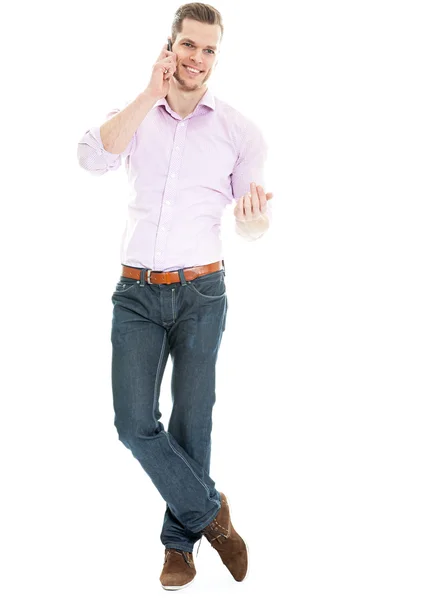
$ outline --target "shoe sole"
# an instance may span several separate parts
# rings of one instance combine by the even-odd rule
[[[163,589],[170,591],[178,591],[176,590],[182,589],[188,586],[192,583],[193,583],[193,580],[181,586],[165,586],[162,584],[161,584]]]
[[[247,553],[247,569],[246,573],[244,577],[241,581],[236,583],[242,583],[247,577],[249,573],[250,569],[250,553],[249,548],[246,542],[242,536],[241,537],[246,545]],[[232,515],[230,503],[228,498],[226,494],[224,494],[228,505],[231,522],[232,522],[231,515]]]

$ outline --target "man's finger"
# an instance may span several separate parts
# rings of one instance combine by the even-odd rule
[[[260,200],[259,195],[257,190],[255,190],[255,191],[252,195],[252,200],[251,198],[252,206],[252,220],[257,220],[260,216],[261,212],[260,207]]]
[[[245,195],[244,204],[244,209],[245,219],[248,220],[252,220],[253,215],[252,212],[252,201],[251,194],[249,193]]]
[[[167,42],[162,48],[158,58],[156,62],[157,62],[171,55],[173,53],[167,50]]]
[[[258,188],[255,182],[250,183],[251,194],[251,198],[252,212],[251,220],[257,220],[260,216],[261,213],[260,208],[260,201]]]
[[[261,213],[264,213],[266,210],[266,206],[267,202],[266,195],[263,190],[262,186],[258,185],[257,190],[260,202],[260,209]]]
[[[245,220],[244,213],[244,196],[241,196],[237,203],[237,204],[235,208],[235,215],[238,220],[243,222]]]

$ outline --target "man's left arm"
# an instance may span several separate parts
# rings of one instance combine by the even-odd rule
[[[232,191],[236,204],[234,209],[235,225],[236,232],[247,240],[252,241],[262,236],[267,230],[272,219],[272,207],[269,201],[273,197],[273,193],[264,193],[264,165],[267,155],[267,145],[260,131],[253,122],[249,121],[240,147],[239,156],[232,173],[231,178]]]

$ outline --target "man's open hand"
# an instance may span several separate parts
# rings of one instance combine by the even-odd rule
[[[273,198],[273,193],[267,193],[267,195],[259,184],[257,187],[255,182],[250,183],[250,192],[245,195],[240,197],[234,209],[234,215],[237,221],[243,222],[256,221],[266,212],[266,205],[267,201]]]

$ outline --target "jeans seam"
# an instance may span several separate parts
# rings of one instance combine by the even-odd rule
[[[164,332],[164,336],[158,365],[155,378],[154,393],[154,399],[152,409],[152,416],[155,421],[155,411],[157,399],[158,376],[160,371],[161,365],[163,361],[164,350],[166,343],[166,332]]]
[[[191,529],[190,530],[193,534],[197,534],[202,532],[204,528],[208,526],[216,517],[221,507],[221,504],[220,504],[216,501],[218,509],[214,514],[212,518],[206,522],[205,523],[207,524],[203,524],[195,531]]]
[[[190,284],[192,285],[187,289],[189,289],[192,291],[193,291],[200,296],[207,299],[221,299],[225,296],[227,295],[227,291],[220,295],[214,296],[205,295],[198,291],[194,284]]]
[[[179,550],[181,550],[192,553],[194,548],[194,545],[193,547],[189,546],[188,550],[187,547],[181,547],[181,545],[175,546],[171,546],[169,545],[164,547],[167,549],[169,549],[171,548]]]
[[[209,489],[203,481],[198,477],[194,471],[191,466],[185,459],[175,448],[171,443],[170,439],[169,438],[168,432],[165,432],[168,443],[172,450],[180,457],[190,470],[194,476],[205,489],[207,492],[207,499],[213,501],[210,497],[210,491]]]
[[[176,320],[175,307],[175,301],[174,303],[175,297],[175,290],[173,287],[172,292],[172,301],[173,319],[174,324]]]
[[[116,286],[114,291],[115,293],[119,293],[128,291],[133,288],[135,284],[129,285],[129,287],[126,286],[129,284],[118,282]],[[122,284],[123,288],[124,289],[118,290],[118,286]]]

